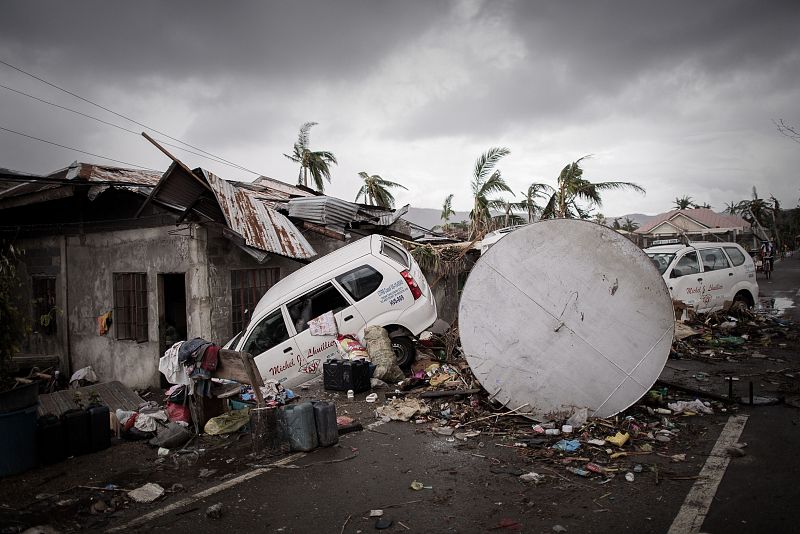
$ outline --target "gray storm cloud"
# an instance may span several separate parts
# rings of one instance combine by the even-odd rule
[[[532,181],[553,181],[563,164],[591,152],[586,174],[597,179],[626,179],[642,184],[649,192],[645,198],[621,193],[608,196],[603,213],[666,211],[675,196],[688,194],[721,210],[725,202],[748,196],[752,185],[792,206],[797,201],[800,146],[777,134],[773,118],[800,125],[796,104],[800,99],[800,4],[789,2],[722,1],[716,2],[354,2],[36,2],[6,1],[0,25],[0,59],[119,112],[264,174],[292,182],[297,171],[282,154],[289,151],[301,122],[316,121],[311,144],[334,151],[339,160],[329,192],[350,200],[355,195],[359,170],[406,184],[397,201],[435,208],[451,192],[460,210],[469,206],[469,178],[474,158],[491,146],[508,146],[513,152],[500,167],[516,192]],[[0,126],[117,159],[163,170],[168,163],[144,140],[0,88]],[[0,131],[0,166],[41,173],[63,167],[73,160],[103,161]],[[141,129],[0,64],[0,84],[133,128]],[[254,175],[178,152],[190,166],[203,166],[232,179],[253,179]]]

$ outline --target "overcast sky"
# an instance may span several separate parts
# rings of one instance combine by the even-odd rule
[[[584,175],[593,181],[622,180],[640,183],[648,193],[616,192],[607,194],[601,212],[608,216],[634,212],[653,214],[669,210],[676,196],[688,195],[721,211],[727,202],[748,198],[754,185],[762,197],[774,195],[788,208],[800,198],[800,145],[777,133],[775,118],[800,127],[800,3],[796,1],[485,1],[285,1],[275,2],[31,1],[5,0],[0,21],[0,59],[110,109],[258,173],[295,183],[299,169],[282,155],[290,152],[302,122],[319,122],[311,131],[311,149],[332,151],[340,161],[325,192],[353,201],[362,170],[404,184],[409,190],[395,192],[399,204],[438,208],[451,192],[457,209],[470,209],[470,180],[476,158],[493,145],[512,150],[498,167],[517,195],[532,182],[553,183],[563,165],[589,153]],[[165,170],[170,161],[143,138],[31,99],[0,86],[0,127],[148,168]],[[79,161],[119,165],[0,130],[0,167],[36,173],[49,172]],[[137,131],[143,128],[101,110],[0,63],[0,84]],[[204,167],[228,179],[250,181],[258,176],[174,149],[189,167]]]

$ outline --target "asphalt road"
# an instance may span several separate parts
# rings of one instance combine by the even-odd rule
[[[741,410],[750,416],[741,438],[747,445],[747,456],[732,460],[723,479],[703,527],[704,532],[738,532],[742,533],[785,532],[799,532],[800,526],[796,511],[800,496],[798,477],[800,470],[800,409],[779,405],[748,408]],[[775,299],[787,317],[800,322],[800,254],[776,263],[771,280],[758,279],[762,297]],[[794,346],[794,361],[786,362],[785,367],[800,368],[800,355]]]

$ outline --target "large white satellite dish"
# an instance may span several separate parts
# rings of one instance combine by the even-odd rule
[[[635,244],[608,227],[582,220],[558,219],[534,223],[508,234],[479,259],[469,276],[460,302],[459,325],[462,346],[473,373],[492,397],[511,408],[527,405],[519,411],[541,420],[566,417],[584,406],[592,417],[609,417],[631,406],[651,388],[666,363],[674,334],[674,314],[669,291],[652,262]]]

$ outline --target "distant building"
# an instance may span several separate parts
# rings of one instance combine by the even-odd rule
[[[719,241],[738,242],[746,249],[752,249],[758,242],[752,231],[751,224],[742,218],[734,215],[720,214],[706,208],[696,208],[692,209],[674,210],[654,216],[647,224],[635,231],[642,239],[641,247],[651,246],[660,242],[683,238],[695,241],[706,241],[710,240]]]
[[[177,160],[163,173],[77,163],[45,176],[33,176],[0,169],[0,236],[24,251],[18,270],[21,277],[20,305],[30,314],[33,330],[16,361],[51,361],[67,374],[90,364],[102,381],[118,380],[133,388],[159,385],[158,359],[177,340],[199,337],[222,344],[245,327],[259,298],[277,281],[311,261],[362,236],[376,233],[411,238],[401,216],[407,207],[395,211],[351,203],[263,176],[252,183],[229,182],[203,169],[190,170]]]

